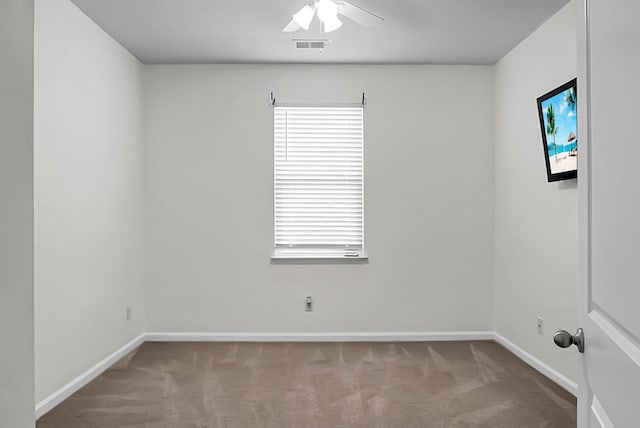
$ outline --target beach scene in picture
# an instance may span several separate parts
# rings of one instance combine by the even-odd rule
[[[577,170],[577,148],[578,144],[577,133],[577,117],[576,94],[575,87],[571,87],[541,102],[541,106],[544,123],[544,129],[546,134],[547,152],[551,174],[555,174],[564,172]]]

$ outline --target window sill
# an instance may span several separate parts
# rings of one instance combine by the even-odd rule
[[[364,255],[355,257],[333,256],[305,255],[273,255],[270,259],[272,264],[367,264],[369,259],[368,256]]]

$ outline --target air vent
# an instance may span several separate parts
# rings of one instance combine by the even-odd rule
[[[330,40],[296,40],[292,40],[292,41],[296,49],[308,49],[323,50],[328,44]]]

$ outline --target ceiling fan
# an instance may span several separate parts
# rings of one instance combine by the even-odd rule
[[[293,32],[302,29],[308,30],[312,20],[316,13],[323,26],[324,32],[331,32],[341,27],[342,23],[338,17],[339,14],[364,26],[372,26],[384,21],[384,19],[364,9],[342,0],[318,0],[306,5],[292,16],[292,20],[281,30],[284,32]]]

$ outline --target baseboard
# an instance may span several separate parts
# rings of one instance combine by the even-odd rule
[[[494,333],[487,331],[479,331],[477,332],[399,332],[377,333],[360,332],[338,333],[207,333],[185,332],[169,332],[147,333],[144,341],[153,342],[282,342],[386,342],[439,341],[494,340]]]
[[[91,381],[97,377],[122,358],[142,344],[145,340],[145,334],[143,333],[114,352],[70,382],[37,404],[35,409],[36,419],[41,417]]]
[[[495,332],[495,340],[526,363],[556,383],[575,396],[577,396],[578,390],[577,384],[559,372],[540,360],[499,334]]]

